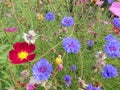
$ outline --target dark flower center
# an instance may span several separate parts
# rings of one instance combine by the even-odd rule
[[[68,24],[70,23],[70,20],[66,19],[68,20],[64,21]]]
[[[116,48],[113,46],[111,46],[109,47],[110,51],[116,51]]]
[[[71,42],[69,45],[69,47],[74,47],[75,46],[74,43]]]
[[[45,67],[40,67],[39,71],[43,73],[46,72],[47,68]]]
[[[34,37],[33,36],[29,34],[27,38],[30,40]]]
[[[66,78],[66,80],[64,81],[69,82],[70,80],[70,78]]]
[[[98,90],[96,88],[92,88],[92,90]]]

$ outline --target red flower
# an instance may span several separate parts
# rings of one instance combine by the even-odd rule
[[[35,58],[36,54],[32,54],[32,53],[35,49],[35,45],[33,44],[29,44],[25,42],[16,42],[14,45],[14,50],[10,50],[9,53],[9,59],[10,59],[12,64],[19,64],[27,62],[33,60]]]
[[[116,34],[120,34],[120,29],[115,27],[113,27],[113,32]]]

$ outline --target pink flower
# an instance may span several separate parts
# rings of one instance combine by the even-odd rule
[[[86,2],[86,0],[81,0],[81,2]]]
[[[9,18],[11,18],[13,16],[9,13],[8,13],[5,15]]]
[[[85,0],[79,0],[81,1],[77,0],[74,0],[74,3],[78,6],[80,6],[81,3],[85,3],[87,1]]]
[[[114,15],[115,13],[115,15],[120,17],[120,2],[113,2],[109,9]]]
[[[16,32],[18,30],[17,27],[12,27],[10,28],[4,28],[4,31],[7,32]]]
[[[37,86],[38,85],[32,85],[34,84],[27,83],[26,86],[26,90],[36,90]]]
[[[80,1],[76,0],[74,0],[74,3],[78,6],[80,6]]]
[[[15,90],[15,89],[11,87],[6,90]]]
[[[105,1],[99,0],[95,3],[99,6],[103,6],[102,5],[104,2]]]
[[[63,69],[63,65],[61,63],[58,68],[58,71],[61,71]]]
[[[0,3],[4,2],[2,1],[4,0],[0,0]]]

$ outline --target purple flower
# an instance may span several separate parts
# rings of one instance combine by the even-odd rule
[[[48,12],[46,15],[46,19],[47,21],[54,20],[55,16],[53,12]]]
[[[93,40],[89,40],[88,42],[88,46],[90,46],[94,45],[94,41]]]
[[[118,41],[118,39],[114,36],[112,34],[108,34],[105,38],[106,41],[109,42],[114,41]]]
[[[120,58],[120,42],[116,41],[110,41],[112,42],[107,42],[104,47],[104,49],[107,55],[112,58]]]
[[[99,87],[96,87],[92,86],[91,82],[86,89],[87,90],[103,90]]]
[[[70,66],[70,71],[76,71],[77,68],[75,64],[74,64]]]
[[[116,67],[109,64],[106,64],[106,65],[102,71],[101,74],[103,77],[107,79],[108,78],[110,78],[118,76],[118,71]]]
[[[48,80],[51,74],[51,73],[53,70],[52,66],[46,59],[42,58],[35,64],[34,65],[32,69],[33,73],[33,77],[37,80],[41,81],[46,80]]]
[[[113,24],[116,28],[120,28],[120,18],[113,18],[112,22]]]
[[[80,42],[76,39],[71,37],[67,37],[63,39],[62,44],[62,45],[64,49],[67,53],[78,53],[80,49],[81,45],[80,47]]]
[[[74,22],[74,21],[73,17],[69,16],[67,17],[65,17],[63,18],[61,24],[62,22],[62,26],[66,27],[66,26],[70,27],[73,26]]]
[[[66,75],[65,77],[64,75],[64,79],[65,81],[67,86],[69,87],[71,85],[71,81],[72,79],[70,75]]]
[[[111,4],[115,1],[113,0],[108,0],[108,3]]]

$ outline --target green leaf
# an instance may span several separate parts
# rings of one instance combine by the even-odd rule
[[[2,52],[10,45],[4,45],[0,46],[0,53],[4,53]]]
[[[3,63],[5,63],[8,59],[8,54],[9,50],[1,53],[0,54],[0,64]]]

